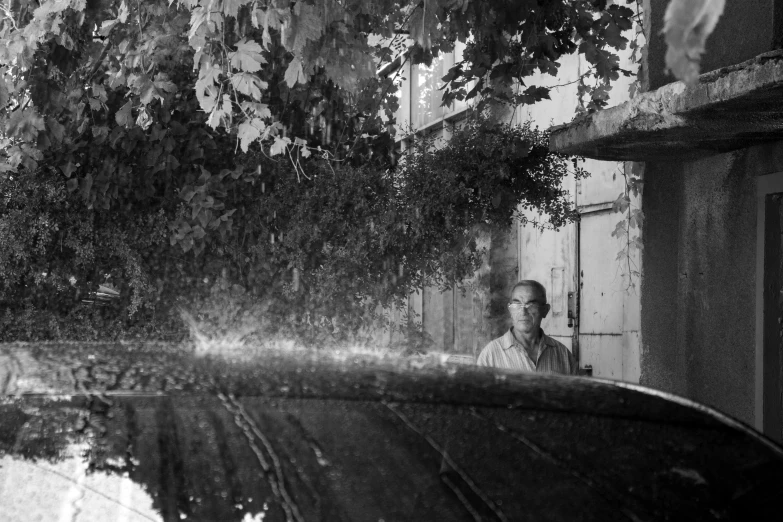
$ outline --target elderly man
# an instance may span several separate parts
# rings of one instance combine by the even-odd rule
[[[517,283],[512,290],[509,308],[513,324],[508,332],[488,344],[480,353],[477,362],[478,366],[485,366],[531,372],[570,374],[578,375],[578,368],[574,357],[564,345],[546,335],[540,327],[543,318],[547,316],[551,306],[547,304],[545,288],[535,280],[524,280]]]

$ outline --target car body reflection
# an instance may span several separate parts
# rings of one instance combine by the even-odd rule
[[[566,520],[779,519],[778,500],[783,492],[783,450],[751,429],[708,408],[632,386],[586,378],[495,372],[468,366],[345,354],[340,356],[307,352],[269,352],[242,363],[190,357],[187,353],[155,347],[69,345],[40,348],[25,346],[5,347],[4,353],[39,361],[38,378],[50,371],[59,383],[57,393],[34,394],[27,390],[5,398],[0,407],[0,512],[13,514],[11,520],[212,520],[216,521],[385,520]]]

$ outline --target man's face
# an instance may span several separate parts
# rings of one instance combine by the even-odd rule
[[[512,294],[509,305],[509,309],[515,330],[520,332],[531,333],[537,333],[540,327],[541,321],[548,313],[550,307],[545,302],[545,297],[533,287],[526,286],[516,287]]]

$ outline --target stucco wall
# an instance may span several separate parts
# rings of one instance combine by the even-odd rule
[[[489,301],[484,312],[490,330],[490,339],[502,335],[511,325],[511,320],[507,306],[513,286],[518,281],[517,234],[513,228],[507,229],[495,229],[491,231],[490,263],[491,268],[490,279],[490,290]]]
[[[642,205],[645,215],[643,234],[644,249],[642,253],[643,275],[641,286],[641,321],[642,339],[640,383],[646,385],[686,396],[685,360],[677,342],[677,291],[678,283],[677,266],[679,241],[678,237],[682,172],[678,165],[662,163],[647,163],[644,167],[644,187]]]
[[[642,335],[643,343],[641,383],[652,387],[674,392],[713,406],[748,423],[754,420],[755,292],[756,248],[756,176],[783,171],[783,142],[683,163],[648,163],[645,172],[644,208],[647,219],[644,230],[644,276],[642,284]]]
[[[726,0],[724,12],[714,31],[707,40],[706,52],[702,59],[702,73],[748,60],[775,47],[778,39],[775,35],[776,28],[775,17],[780,15],[780,8],[775,9],[775,0]],[[648,59],[649,90],[653,90],[673,81],[673,77],[664,73],[666,49],[664,39],[660,34],[663,28],[663,19],[668,0],[647,0],[644,6],[650,10],[652,26],[648,32],[652,37],[649,42]]]

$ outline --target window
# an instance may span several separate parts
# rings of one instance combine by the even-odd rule
[[[425,128],[441,120],[453,117],[465,110],[469,105],[464,101],[456,101],[449,107],[441,106],[443,83],[441,79],[455,63],[461,61],[465,45],[457,41],[454,51],[442,54],[428,66],[421,64],[413,66],[406,63],[405,68],[400,74],[403,79],[400,83],[400,108],[397,113],[397,122],[399,130],[407,130],[410,126],[417,130]]]

